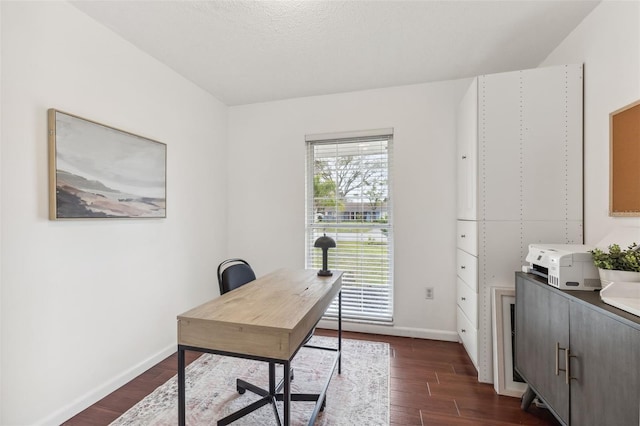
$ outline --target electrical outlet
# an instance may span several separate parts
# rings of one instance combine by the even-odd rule
[[[429,287],[425,288],[425,298],[428,299],[433,299],[434,297],[434,290],[432,287]]]

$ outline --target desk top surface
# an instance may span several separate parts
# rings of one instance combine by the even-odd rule
[[[280,269],[188,311],[178,316],[178,344],[195,348],[281,360],[290,360],[301,345],[305,337],[318,321],[341,288],[342,272],[335,271],[332,277],[319,277],[316,270],[300,270]]]
[[[319,277],[316,270],[305,270],[279,269],[254,281],[194,308],[178,316],[178,320],[200,321],[277,329],[283,331],[292,330],[321,302],[329,297],[329,303],[340,289],[342,272],[335,271],[333,276],[327,277]],[[328,304],[320,307],[323,314]]]

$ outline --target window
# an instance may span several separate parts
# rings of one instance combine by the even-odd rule
[[[306,264],[308,268],[320,269],[322,261],[322,250],[313,247],[314,241],[325,233],[336,241],[337,247],[329,250],[328,269],[343,271],[342,304],[342,314],[345,319],[390,323],[393,319],[393,240],[390,183],[391,173],[392,129],[351,134],[307,136]],[[337,317],[337,301],[327,310],[326,317]]]

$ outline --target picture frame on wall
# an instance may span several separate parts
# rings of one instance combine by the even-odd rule
[[[640,211],[640,159],[640,100],[639,100],[610,113],[609,118],[610,142],[609,193],[609,215],[615,217],[640,217]]]
[[[166,172],[167,150],[166,144],[54,109],[48,109],[49,145],[49,219],[143,218],[166,218]]]
[[[514,368],[514,338],[513,329],[515,314],[515,289],[494,287],[492,290],[492,296],[493,316],[492,320],[493,336],[493,359],[494,389],[500,395],[521,398],[528,385],[518,375]]]

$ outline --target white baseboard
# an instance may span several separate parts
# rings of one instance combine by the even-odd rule
[[[108,382],[84,395],[35,423],[39,425],[47,426],[59,425],[111,393],[172,354],[176,351],[176,344],[169,346],[122,373]],[[342,321],[342,330],[348,331],[387,335],[458,342],[458,334],[454,331],[449,331],[402,327]],[[329,320],[321,320],[318,324],[318,328],[337,329],[337,321]]]
[[[381,325],[369,323],[351,322],[342,320],[342,330],[347,331],[369,333],[396,336],[448,341],[459,342],[458,336],[456,331],[452,331],[425,329],[408,327],[401,327],[389,325]],[[318,324],[318,328],[323,328],[337,330],[337,321],[333,320],[321,320]]]
[[[35,423],[42,426],[59,425],[95,403],[106,396],[174,353],[177,349],[176,343],[169,346],[120,374],[101,386],[87,393]]]

